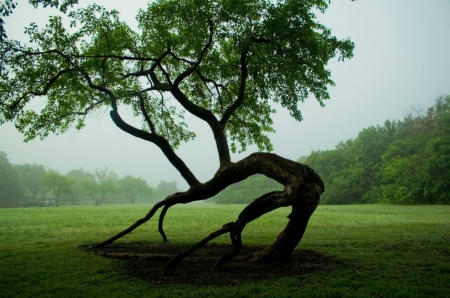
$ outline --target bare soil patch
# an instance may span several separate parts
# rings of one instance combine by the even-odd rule
[[[108,257],[115,256],[120,267],[125,269],[131,275],[140,278],[151,284],[183,284],[209,286],[231,286],[246,283],[277,279],[282,277],[297,276],[321,270],[329,271],[341,268],[345,265],[334,258],[312,250],[296,250],[287,261],[274,263],[253,263],[242,261],[242,257],[263,249],[263,247],[253,246],[244,246],[240,254],[241,258],[235,259],[218,269],[212,269],[218,258],[232,249],[231,245],[218,245],[210,244],[200,249],[184,260],[168,273],[164,274],[164,265],[168,262],[167,255],[175,256],[188,249],[191,245],[170,244],[172,243],[159,244],[140,242],[138,243],[127,243],[115,244],[105,247],[96,249],[85,247],[81,248],[88,252]]]

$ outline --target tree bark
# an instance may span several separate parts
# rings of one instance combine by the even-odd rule
[[[241,181],[254,174],[262,174],[284,185],[284,190],[268,193],[256,199],[243,209],[235,222],[228,223],[221,229],[210,235],[185,252],[174,258],[165,269],[169,270],[194,251],[219,235],[229,232],[231,241],[234,249],[220,258],[214,266],[217,268],[229,261],[239,253],[242,246],[241,233],[247,224],[265,214],[281,207],[292,206],[288,224],[278,236],[275,242],[263,250],[254,254],[249,260],[253,262],[276,261],[288,258],[299,243],[305,231],[308,221],[319,203],[320,196],[324,190],[324,186],[319,176],[308,166],[286,159],[274,154],[264,153],[255,153],[236,163],[230,163],[220,168],[213,178],[205,183],[193,186],[187,191],[173,194],[155,205],[144,218],[140,219],[130,227],[96,246],[97,247],[107,245],[129,233],[150,219],[160,207],[164,207],[157,227],[165,242],[167,239],[162,226],[164,217],[168,209],[175,204],[186,203],[210,198],[232,184]]]

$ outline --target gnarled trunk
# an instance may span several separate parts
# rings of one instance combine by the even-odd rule
[[[262,174],[284,185],[284,191],[270,192],[260,197],[244,208],[235,222],[228,223],[195,245],[187,251],[174,258],[166,267],[169,270],[185,257],[211,240],[225,233],[230,233],[230,238],[234,249],[220,258],[214,267],[219,267],[237,255],[242,248],[241,233],[247,224],[263,215],[280,207],[292,206],[288,224],[278,236],[275,242],[263,250],[253,255],[249,260],[254,262],[265,261],[273,261],[285,259],[289,256],[301,240],[310,217],[319,203],[320,196],[324,190],[324,186],[319,176],[307,166],[281,157],[275,154],[263,153],[255,153],[236,163],[229,163],[221,167],[212,179],[202,184],[198,184],[192,187],[187,191],[173,194],[155,205],[144,218],[139,219],[134,225],[96,246],[97,247],[107,245],[129,233],[152,217],[159,208],[163,207],[160,217],[158,229],[164,241],[168,241],[163,229],[164,217],[168,209],[173,205],[207,199],[213,196],[232,184],[241,181],[254,174]]]

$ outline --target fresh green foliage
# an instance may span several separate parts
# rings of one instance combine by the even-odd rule
[[[101,169],[96,169],[95,172],[95,176],[98,183],[99,189],[99,191],[103,199],[106,193],[113,193],[117,191],[116,183],[118,182],[119,178],[119,177],[115,172],[108,169],[108,168],[105,168]]]
[[[17,6],[19,4],[13,0],[2,0],[0,3],[0,42],[7,38],[7,34],[4,26],[4,22],[3,18],[9,16]],[[66,13],[70,5],[71,8],[73,5],[78,3],[78,0],[65,0],[61,1],[61,5],[59,0],[29,0],[29,3],[33,5],[36,9],[41,3],[43,7],[54,7],[59,8],[60,11]]]
[[[79,168],[81,169],[73,170],[69,171],[66,175],[68,177],[73,181],[71,188],[71,193],[67,195],[72,204],[78,204],[82,203],[85,197],[90,195],[86,186],[86,181],[90,181],[95,183],[95,176],[92,174],[83,170],[83,168]]]
[[[37,195],[42,192],[42,185],[41,181],[43,177],[47,174],[47,172],[44,167],[45,166],[35,164],[29,165],[31,164],[26,164],[22,165],[15,165],[20,177],[23,184],[26,188],[31,194],[34,201]]]
[[[0,4],[0,41],[2,41],[7,38],[7,37],[4,26],[4,22],[3,17],[5,17],[9,16],[16,7],[17,3],[12,0],[3,0]]]
[[[0,166],[0,196],[1,200],[0,207],[17,207],[28,203],[42,206],[43,202],[48,205],[48,200],[57,199],[56,203],[65,205],[69,204],[74,205],[87,204],[116,203],[155,202],[164,198],[170,194],[179,191],[175,181],[170,182],[160,181],[157,189],[151,188],[145,180],[128,175],[121,178],[113,171],[108,168],[96,169],[93,175],[82,168],[70,171],[64,176],[55,171],[47,171],[43,165],[31,164],[14,165],[10,164],[5,153],[1,153]]]
[[[341,60],[352,57],[353,43],[348,40],[339,40],[331,34],[331,30],[316,21],[315,14],[326,10],[328,0],[305,0],[273,1],[187,0],[181,1],[165,0],[151,2],[137,14],[139,30],[135,32],[126,24],[120,20],[118,11],[108,11],[94,4],[82,9],[70,11],[67,15],[71,27],[65,26],[63,18],[57,16],[51,17],[43,29],[32,23],[26,30],[31,42],[27,45],[7,38],[1,45],[0,101],[0,123],[12,120],[27,140],[46,137],[50,133],[63,133],[74,125],[79,129],[83,127],[85,117],[108,107],[115,110],[119,106],[127,106],[144,122],[142,129],[167,139],[175,149],[182,142],[191,140],[195,137],[183,120],[185,110],[204,108],[226,124],[225,130],[231,141],[231,150],[245,150],[248,145],[256,144],[260,150],[272,150],[272,145],[266,133],[273,132],[271,115],[274,111],[270,102],[280,103],[298,122],[303,118],[297,104],[313,94],[320,103],[329,98],[327,87],[334,84],[326,67],[329,60],[337,56]],[[60,7],[63,12],[76,1],[65,1],[59,6],[57,1],[35,0],[30,3]],[[30,109],[28,103],[44,96],[47,101],[41,110]],[[169,89],[178,101],[170,100]],[[174,86],[183,93],[174,93]]]
[[[362,130],[357,138],[338,144],[334,150],[312,152],[310,156],[303,162],[314,168],[325,182],[326,191],[322,196],[322,202],[326,204],[373,203],[378,202],[400,204],[450,204],[450,96],[442,96],[437,98],[433,106],[422,113],[406,116],[403,121],[386,121],[384,126],[370,127]]]
[[[167,182],[163,180],[158,183],[155,194],[158,200],[162,200],[163,199],[167,196],[174,193],[179,192],[178,186],[176,181]]]
[[[9,161],[6,154],[0,151],[0,207],[9,207],[17,205],[18,201],[23,197],[24,192],[22,180],[20,178],[16,169]]]
[[[44,188],[52,192],[54,195],[56,199],[56,205],[58,208],[59,204],[59,200],[63,194],[67,194],[71,192],[71,186],[73,182],[72,180],[67,177],[62,175],[55,171],[49,171],[41,180]]]
[[[140,178],[136,178],[130,175],[125,176],[125,177],[118,181],[120,191],[130,200],[132,204],[134,204],[139,196],[139,195],[143,196],[148,195],[150,191],[150,187],[148,185],[146,181]]]
[[[278,191],[283,189],[282,185],[273,180],[262,175],[255,175],[235,184],[231,185],[214,197],[210,199],[219,204],[247,204],[251,203],[254,199],[259,197],[264,194],[273,191]]]
[[[150,286],[144,282],[128,276],[116,265],[116,261],[85,253],[77,247],[81,244],[90,244],[119,230],[147,212],[150,206],[144,204],[130,205],[84,206],[52,208],[28,208],[0,209],[0,266],[3,270],[0,286],[2,297],[235,297],[418,297],[450,297],[448,278],[450,271],[450,257],[448,243],[450,239],[450,206],[399,206],[379,205],[319,206],[298,249],[311,249],[336,258],[344,264],[342,268],[324,272],[316,272],[270,281],[228,287],[164,286]],[[241,205],[192,204],[174,207],[168,215],[165,224],[169,238],[176,243],[195,243],[217,228],[217,224],[233,220],[241,212]],[[285,224],[289,208],[284,208],[265,215],[248,226],[244,231],[243,240],[245,245],[270,244]],[[145,229],[139,229],[120,241],[142,241],[161,242],[155,227]],[[221,236],[214,243],[229,244],[228,236]]]

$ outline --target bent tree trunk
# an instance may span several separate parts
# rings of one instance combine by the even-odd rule
[[[324,186],[319,176],[308,166],[268,153],[255,153],[236,163],[230,163],[220,168],[212,179],[204,183],[193,186],[187,192],[179,192],[169,196],[164,200],[154,205],[147,215],[128,228],[94,247],[99,247],[107,245],[124,236],[151,218],[159,208],[163,207],[159,220],[158,229],[164,241],[168,241],[163,229],[164,217],[167,211],[172,205],[181,204],[207,199],[217,194],[231,184],[241,181],[254,174],[262,174],[284,185],[284,191],[270,192],[256,199],[242,210],[235,222],[227,223],[221,228],[204,239],[185,252],[176,257],[166,265],[166,269],[170,270],[181,260],[211,240],[225,233],[229,233],[233,249],[218,260],[215,267],[219,267],[239,254],[242,246],[241,234],[247,224],[263,215],[280,207],[292,206],[287,226],[278,236],[274,243],[263,250],[252,255],[248,260],[253,262],[270,261],[278,261],[288,258],[299,243],[303,235],[310,217],[319,203],[320,196],[324,190]]]

